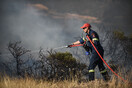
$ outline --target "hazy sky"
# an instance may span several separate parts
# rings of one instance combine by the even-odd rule
[[[54,20],[49,17],[45,17],[40,14],[38,10],[31,6],[29,6],[23,2],[17,2],[19,1],[12,2],[10,1],[6,2],[6,0],[3,4],[2,9],[3,15],[1,15],[2,20],[1,25],[0,36],[0,50],[2,53],[5,48],[6,48],[9,41],[22,41],[22,44],[30,49],[39,49],[39,47],[48,48],[53,48],[61,46],[65,44],[66,45],[72,41],[74,34],[73,36],[71,35],[72,33],[79,34],[77,31],[82,30],[78,29],[82,26],[81,22],[77,22],[73,20],[72,19],[65,22],[67,25],[69,24],[68,28],[77,28],[76,32],[74,32],[72,31],[74,30],[65,28],[62,24],[60,24]],[[70,25],[71,23],[75,25],[77,24],[79,26],[74,27],[71,25]],[[73,37],[68,40],[66,40],[70,37],[68,36],[71,36]],[[44,12],[43,14],[45,14]]]
[[[37,0],[32,0],[32,2],[29,1],[31,0],[20,0],[22,1],[14,0],[2,0],[0,6],[1,4],[0,11],[1,9],[0,19],[1,17],[0,30],[0,52],[4,52],[4,51],[7,47],[8,42],[11,41],[22,41],[22,44],[26,47],[33,50],[40,48],[38,47],[49,48],[53,48],[69,44],[76,40],[75,36],[76,37],[77,37],[81,36],[82,32],[80,28],[83,24],[84,23],[88,21],[93,24],[96,23],[102,24],[106,23],[106,25],[111,25],[115,26],[116,25],[123,28],[122,30],[127,34],[131,32],[132,25],[131,24],[131,7],[127,1],[119,2],[112,2],[114,3],[108,2],[95,0],[95,1],[86,0],[73,2],[75,0],[66,0],[68,1],[62,0],[41,0],[35,1]],[[105,3],[107,4],[105,6],[104,3]],[[103,2],[103,4],[100,2]],[[97,25],[92,25],[95,26]]]

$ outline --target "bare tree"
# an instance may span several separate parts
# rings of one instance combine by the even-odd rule
[[[23,61],[20,57],[28,52],[29,52],[31,51],[26,49],[20,45],[21,43],[21,41],[19,41],[15,42],[11,43],[13,42],[9,42],[8,47],[8,49],[15,59],[16,61],[16,65],[17,75],[20,76],[22,75],[21,68],[22,63],[23,65]]]

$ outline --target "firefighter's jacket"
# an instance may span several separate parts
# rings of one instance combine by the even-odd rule
[[[92,41],[96,48],[100,53],[104,52],[103,48],[100,43],[98,34],[94,31],[90,29],[89,35],[88,33],[86,33],[86,37],[88,35]],[[80,40],[79,40],[82,45],[86,40],[86,43],[88,47],[89,48],[90,48],[92,54],[97,54],[94,48],[88,39],[81,38]]]

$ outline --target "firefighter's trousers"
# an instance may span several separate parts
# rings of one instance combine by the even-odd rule
[[[99,70],[103,77],[105,81],[106,81],[110,80],[110,76],[108,74],[107,70],[106,70],[102,60],[101,59],[98,55],[97,53],[92,53],[92,55],[90,59],[90,63],[88,68],[89,74],[89,81],[96,79],[95,78],[94,73],[95,71],[94,70],[97,65],[98,65]],[[103,58],[103,52],[100,53]]]

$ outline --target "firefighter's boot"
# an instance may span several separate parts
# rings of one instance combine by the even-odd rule
[[[108,70],[103,70],[105,71],[101,71],[101,73],[105,81],[109,81],[110,79],[110,77],[107,71]]]
[[[95,79],[94,72],[94,70],[89,70],[89,81],[91,81]]]

